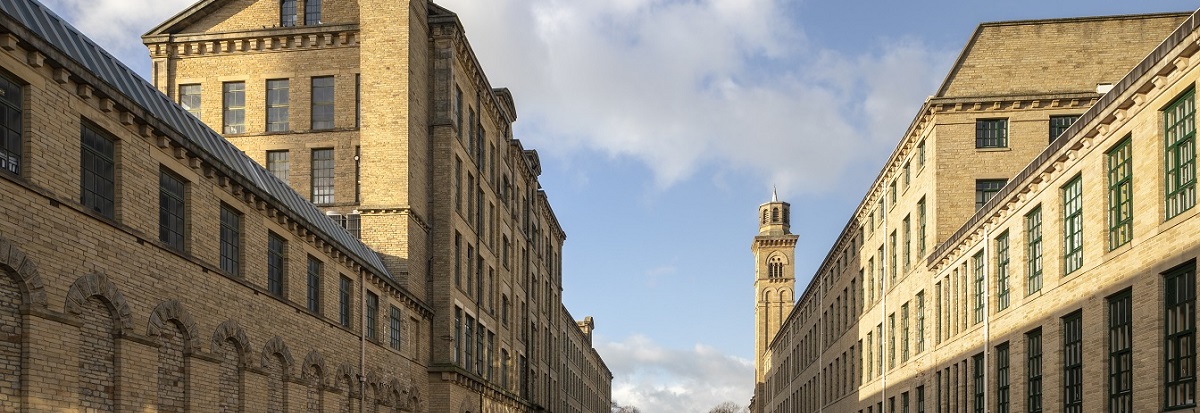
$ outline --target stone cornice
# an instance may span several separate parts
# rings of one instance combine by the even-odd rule
[[[357,24],[341,25],[303,26],[293,28],[270,28],[259,30],[232,32],[145,36],[142,41],[148,48],[152,58],[179,58],[223,54],[299,51],[348,47],[358,47],[361,35]]]

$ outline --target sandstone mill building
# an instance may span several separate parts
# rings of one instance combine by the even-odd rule
[[[1196,259],[1200,254],[1200,219],[1196,202],[1196,83],[1200,75],[1200,28],[1195,14],[1183,13],[984,23],[977,28],[938,90],[925,101],[808,285],[795,292],[794,247],[789,204],[775,199],[759,208],[760,231],[751,245],[756,261],[756,385],[751,411],[769,413],[848,412],[1130,412],[1195,411],[1197,391]]]
[[[0,0],[0,208],[0,412],[428,412],[432,413],[609,412],[612,374],[592,346],[593,319],[573,317],[562,304],[562,248],[565,236],[537,179],[542,172],[538,154],[514,138],[511,127],[517,115],[512,94],[490,85],[454,13],[427,0],[201,0],[143,36],[153,61],[153,82],[145,81],[36,0]]]

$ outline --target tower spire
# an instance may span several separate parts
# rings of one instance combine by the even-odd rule
[[[779,202],[778,200],[777,187],[774,185],[773,184],[772,198],[771,202]]]

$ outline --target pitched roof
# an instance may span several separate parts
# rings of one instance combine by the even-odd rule
[[[1149,14],[981,23],[974,32],[938,91],[936,97],[967,97],[1094,92],[1098,84],[1118,81],[1181,23],[1192,13],[1160,13]],[[1068,71],[1072,76],[1060,76]]]
[[[113,97],[124,104],[137,106],[157,122],[155,126],[175,141],[203,157],[218,170],[303,224],[321,238],[346,252],[361,265],[379,274],[392,278],[378,255],[330,219],[321,211],[198,119],[192,116],[153,86],[36,0],[0,0],[0,10],[30,32],[22,39],[32,43],[45,42],[43,49],[52,49],[92,74],[101,82],[125,98]],[[19,28],[12,28],[20,37]],[[203,0],[200,4],[218,0]]]
[[[212,13],[230,0],[199,0],[191,6],[173,16],[147,32],[142,36],[148,36],[177,33],[181,29],[191,24]]]

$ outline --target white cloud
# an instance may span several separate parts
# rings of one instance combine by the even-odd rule
[[[546,153],[566,157],[581,150],[635,158],[652,168],[659,186],[667,186],[698,173],[717,175],[726,170],[749,170],[779,185],[786,192],[835,189],[852,165],[879,158],[890,151],[911,120],[922,99],[934,89],[952,54],[929,51],[922,43],[909,39],[882,42],[873,50],[850,56],[814,47],[789,17],[785,0],[494,0],[490,1],[444,0],[439,2],[460,15],[475,50],[495,86],[511,87],[519,106],[518,137]]]
[[[133,69],[143,73],[149,70],[145,67],[136,66],[149,63],[148,52],[139,37],[150,29],[190,6],[195,0],[40,0],[61,16],[67,19],[78,29],[111,53],[120,58]],[[136,63],[129,60],[134,57],[138,58]]]
[[[665,413],[706,412],[721,402],[730,401],[742,406],[747,405],[753,392],[754,368],[751,361],[725,355],[708,346],[698,345],[690,349],[667,349],[644,336],[636,335],[619,342],[606,341],[603,336],[598,336],[596,348],[615,375],[613,386],[613,400],[623,406],[628,405],[637,406],[643,413]]]

